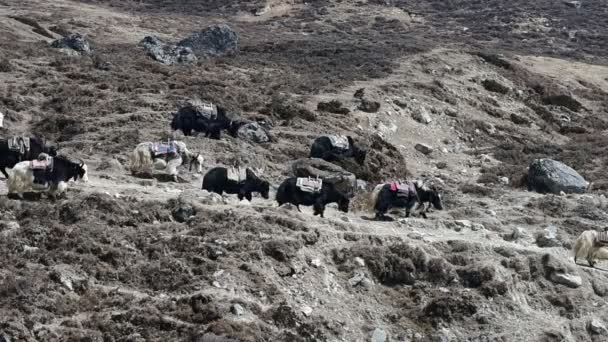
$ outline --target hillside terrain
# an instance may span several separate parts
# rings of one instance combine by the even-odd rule
[[[2,137],[34,133],[57,145],[62,153],[87,162],[90,181],[71,183],[66,199],[8,199],[5,179],[0,182],[0,341],[485,341],[608,341],[608,266],[600,262],[595,269],[574,264],[571,251],[574,239],[584,231],[608,229],[608,8],[602,0],[569,1],[383,0],[240,1],[144,0],[0,0],[0,110],[5,116]],[[329,204],[325,219],[312,215],[312,208],[278,207],[273,198],[279,183],[290,175],[292,161],[308,157],[312,140],[326,134],[348,134],[369,151],[363,167],[343,160],[340,164],[363,180],[347,214]],[[182,168],[179,183],[133,177],[128,170],[129,155],[139,142],[179,139],[205,158],[204,172],[218,165],[246,165],[261,169],[272,185],[271,199],[254,198],[251,203],[239,202],[235,195],[217,195],[201,190],[202,175]],[[210,101],[266,128],[274,140],[260,144],[223,134],[220,141],[170,130],[171,115],[188,100]],[[376,183],[407,177],[429,180],[442,190],[445,209],[431,211],[426,219],[390,212],[395,221],[372,221],[368,193]],[[239,36],[237,53],[168,66],[153,59],[138,43],[152,34],[170,45],[215,24],[228,24]],[[586,194],[545,195],[526,191],[527,166],[536,158],[558,159],[576,170],[591,184]],[[90,44],[90,54],[52,47],[54,41],[72,33],[81,34]],[[423,154],[418,143],[432,149]]]

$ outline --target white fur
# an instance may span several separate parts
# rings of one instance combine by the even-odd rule
[[[599,260],[608,260],[608,247],[604,246],[600,246],[595,244],[595,240],[598,232],[594,230],[587,230],[582,233],[575,241],[573,249],[575,263],[582,259],[584,259],[588,261],[590,265]]]
[[[177,176],[178,172],[177,168],[181,165],[184,160],[190,161],[190,159],[194,157],[194,153],[190,152],[187,148],[185,143],[180,141],[172,141],[177,147],[177,156],[167,162],[159,158],[153,160],[153,142],[145,142],[141,143],[135,148],[130,157],[130,169],[133,174],[143,173],[152,174],[155,169],[164,168],[167,175]],[[199,155],[196,158],[195,164],[197,164],[197,172],[202,174],[202,165],[205,159]]]
[[[376,185],[371,194],[369,203],[368,208],[369,211],[374,212],[375,210],[375,206],[378,199],[378,196],[382,188],[385,184],[386,183],[383,183]]]
[[[24,192],[43,192],[47,191],[54,196],[60,196],[67,190],[68,186],[67,182],[61,181],[56,188],[51,187],[49,188],[34,187],[34,178],[33,171],[30,167],[31,161],[23,161],[15,165],[10,172],[7,182],[8,192],[10,194],[15,194],[22,198]],[[83,166],[86,172],[86,165]],[[87,175],[85,171],[85,177]]]

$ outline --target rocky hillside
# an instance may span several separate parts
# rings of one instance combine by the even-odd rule
[[[608,341],[608,271],[600,262],[595,269],[575,264],[571,254],[573,240],[585,230],[603,230],[607,217],[608,113],[607,9],[602,1],[445,1],[441,0],[347,1],[238,1],[0,0],[0,112],[5,114],[3,137],[32,132],[56,143],[63,153],[84,159],[90,167],[89,184],[73,183],[65,199],[7,199],[5,181],[0,181],[0,341]],[[277,207],[275,201],[255,197],[251,204],[200,190],[202,176],[182,170],[183,183],[135,178],[128,173],[128,155],[139,142],[178,138],[205,157],[205,168],[240,163],[263,169],[274,190],[290,173],[292,161],[307,157],[312,139],[323,134],[348,134],[370,151],[363,167],[347,161],[338,163],[363,181],[347,215],[330,205],[324,218],[313,216],[310,208]],[[373,221],[368,209],[369,187],[378,182],[407,176],[429,179],[442,189],[445,210],[429,212],[429,219],[405,218],[401,212],[390,213],[394,222]],[[258,123],[268,131],[273,141],[264,143],[224,135],[221,140],[185,136],[168,128],[173,113],[190,99],[220,103],[233,114]],[[571,166],[592,184],[586,194],[540,194],[527,191],[527,166],[536,158],[552,158]]]

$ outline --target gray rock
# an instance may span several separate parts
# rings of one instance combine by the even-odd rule
[[[577,288],[581,286],[582,286],[582,278],[579,276],[567,273],[557,272],[553,272],[555,273],[551,273],[550,280],[556,283],[561,284],[567,286],[571,288]]]
[[[229,26],[224,24],[210,26],[200,32],[196,32],[187,38],[179,42],[178,46],[191,49],[197,57],[204,58],[231,55],[239,52],[239,38],[237,33]]]
[[[420,152],[426,155],[427,155],[431,154],[434,150],[432,146],[422,143],[418,143],[415,145],[415,149]]]
[[[550,225],[542,231],[541,231],[536,234],[536,244],[540,247],[558,247],[562,246],[562,242],[558,234],[557,227],[553,225]]]
[[[303,158],[295,161],[291,166],[291,173],[296,177],[310,177],[314,178],[319,177],[325,182],[334,184],[337,189],[347,194],[354,194],[356,189],[356,175],[345,170],[339,166],[318,158]]]
[[[357,179],[356,183],[357,189],[357,190],[361,190],[363,191],[367,189],[368,185],[368,183],[367,182],[363,180]]]
[[[265,143],[270,141],[270,137],[264,128],[256,122],[252,122],[244,125],[239,128],[238,133],[238,137],[245,140],[255,143]]]
[[[355,257],[354,260],[355,264],[356,264],[361,267],[364,267],[365,265],[365,260],[360,257]]]
[[[83,35],[77,34],[71,34],[67,36],[60,39],[56,40],[51,43],[51,47],[55,48],[64,49],[70,49],[76,51],[80,53],[89,54],[91,51],[90,44]]]
[[[383,330],[379,328],[377,328],[372,332],[371,337],[371,342],[383,342],[387,341],[387,333]]]
[[[164,43],[157,36],[147,36],[137,45],[145,49],[150,57],[159,62],[167,65],[180,64],[186,64],[195,62],[198,59],[191,49],[187,47],[173,45]]]
[[[310,263],[313,267],[318,268],[322,266],[322,263],[320,259],[319,258],[315,258],[311,260]]]
[[[581,1],[563,1],[563,2],[566,6],[571,7],[577,9],[579,9],[581,7],[582,3]]]
[[[173,209],[172,214],[173,218],[177,221],[181,223],[186,222],[190,217],[195,215],[196,213],[195,209],[190,205],[188,204],[182,204],[177,207],[178,208]]]
[[[233,314],[237,316],[241,316],[243,315],[245,311],[243,307],[239,304],[233,304],[230,309]]]
[[[511,233],[504,236],[504,239],[508,241],[516,241],[528,237],[528,234],[526,230],[521,227],[515,227]]]
[[[424,124],[428,124],[432,122],[432,119],[427,110],[423,107],[422,107],[418,110],[413,112],[412,114],[412,118],[417,121]]]
[[[352,286],[354,287],[358,285],[362,285],[363,281],[367,278],[363,272],[355,272],[355,274],[352,278],[348,279],[348,283]]]
[[[309,316],[313,313],[313,309],[309,306],[307,305],[303,305],[301,308],[302,313],[306,316],[308,317]]]
[[[530,164],[528,172],[528,190],[543,193],[549,193],[558,194],[562,191],[566,193],[584,193],[587,189],[589,183],[579,174],[574,170],[568,166],[560,162],[549,159],[537,159]]]
[[[602,321],[596,318],[594,318],[588,322],[588,329],[592,334],[599,335],[608,335],[608,330]]]
[[[70,291],[86,289],[87,283],[87,279],[84,277],[79,275],[68,265],[55,265],[50,274],[50,278],[55,281],[61,284]]]

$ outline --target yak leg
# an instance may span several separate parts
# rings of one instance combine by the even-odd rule
[[[298,211],[298,212],[302,212],[299,206],[299,205],[300,204],[296,205],[296,207]]]
[[[587,260],[590,266],[593,268],[596,262],[595,260],[608,260],[608,247],[593,247],[594,250],[590,254]]]
[[[9,176],[6,170],[6,166],[2,166],[1,168],[0,166],[0,170],[7,180],[9,177]]]

